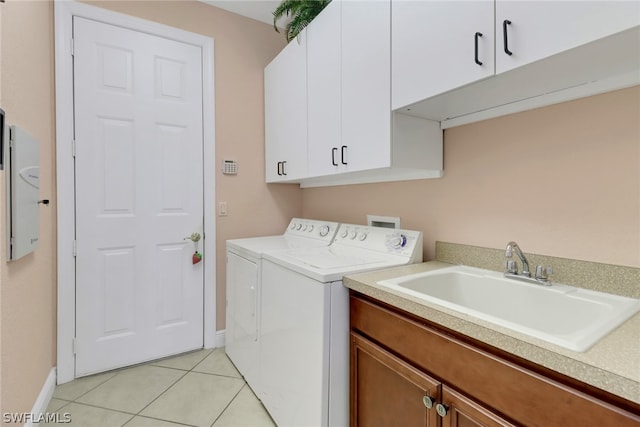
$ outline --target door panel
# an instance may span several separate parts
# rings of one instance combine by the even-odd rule
[[[356,334],[351,333],[351,425],[373,427],[407,426],[438,427],[439,419],[435,407],[440,398],[440,383],[382,348]],[[431,409],[425,406],[425,398],[431,399]]]
[[[195,231],[202,232],[203,223],[202,104],[202,53],[199,47],[81,18],[74,17],[74,102],[76,147],[76,236],[77,246],[76,269],[76,377],[203,347],[203,263],[192,265],[193,243],[183,238]]]

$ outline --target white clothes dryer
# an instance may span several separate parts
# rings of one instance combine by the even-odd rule
[[[255,390],[258,382],[260,318],[260,291],[262,258],[265,253],[325,246],[330,245],[339,224],[332,222],[293,218],[282,235],[227,240],[226,291],[226,316],[225,349],[227,354],[248,383]]]
[[[308,426],[345,427],[349,426],[349,323],[348,290],[341,284],[344,275],[413,263],[422,262],[422,232],[341,224],[332,244],[327,247],[310,248],[266,254],[263,259],[260,346],[260,399],[279,427]]]

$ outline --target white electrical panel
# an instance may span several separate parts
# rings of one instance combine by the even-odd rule
[[[8,256],[9,260],[15,260],[35,250],[39,243],[39,192],[40,182],[39,145],[37,141],[23,130],[15,126],[9,126],[9,135],[8,153],[6,157],[7,169],[7,206]]]

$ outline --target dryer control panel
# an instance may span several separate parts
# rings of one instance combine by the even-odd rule
[[[339,224],[334,222],[305,219],[293,218],[290,222],[285,232],[285,235],[312,238],[325,241],[329,244],[333,239]]]

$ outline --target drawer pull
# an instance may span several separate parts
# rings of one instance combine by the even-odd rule
[[[436,406],[436,410],[439,416],[444,417],[448,414],[449,408],[447,405],[444,405],[440,403],[439,402]]]
[[[432,397],[428,396],[423,396],[423,403],[426,408],[431,409],[433,406],[435,402],[435,401]]]
[[[482,66],[483,64],[484,63],[480,61],[478,55],[478,50],[479,38],[484,36],[483,35],[483,34],[479,32],[476,32],[475,35],[475,41],[474,45],[475,49],[474,48],[475,54],[475,63],[478,65]]]

